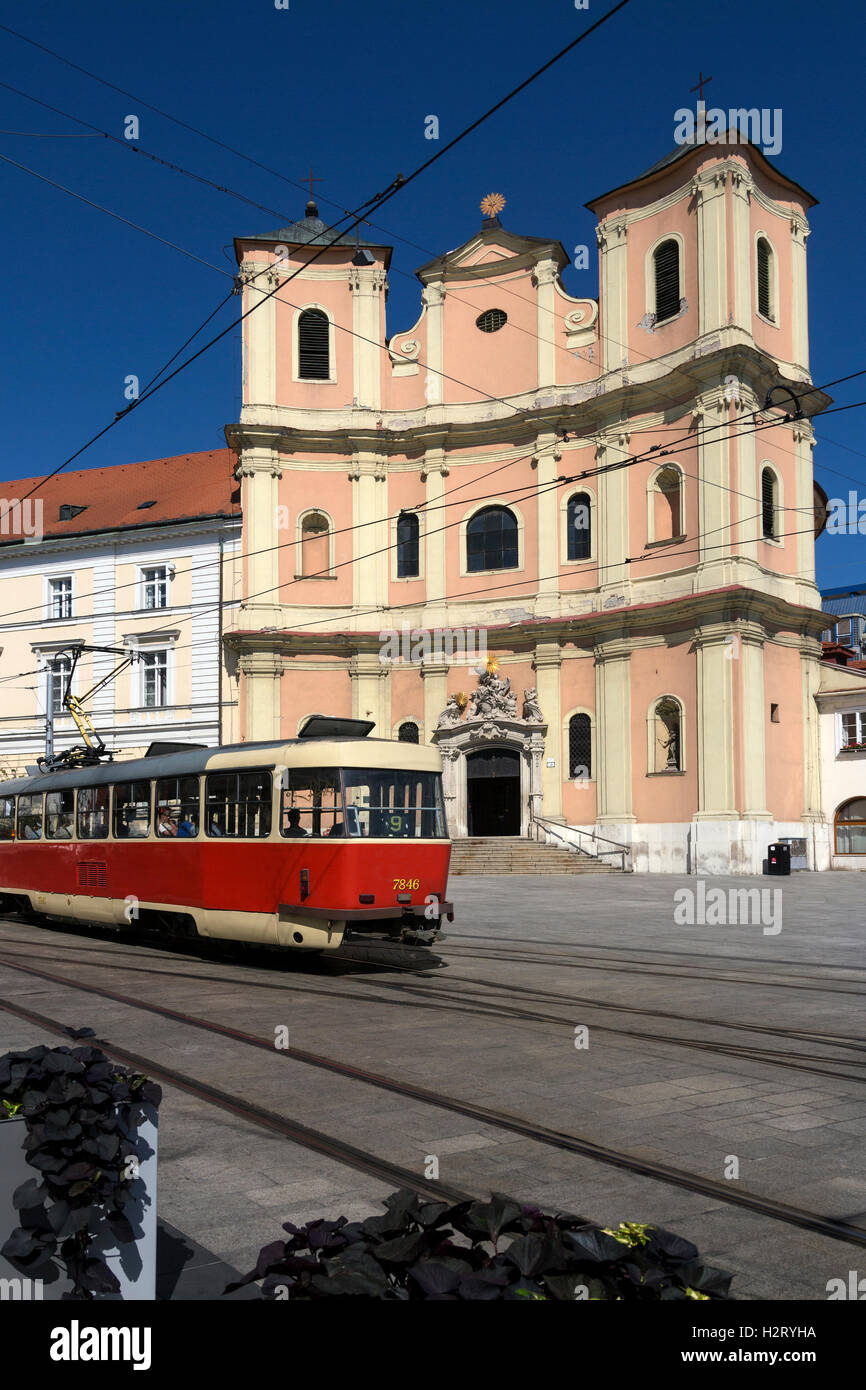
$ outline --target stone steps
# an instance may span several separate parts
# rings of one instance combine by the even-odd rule
[[[592,857],[542,842],[528,840],[518,837],[501,837],[479,838],[472,837],[453,841],[450,869],[451,875],[480,874],[570,875],[584,873],[610,873],[618,870],[618,863],[601,862]]]

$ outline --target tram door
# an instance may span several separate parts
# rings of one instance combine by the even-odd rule
[[[503,749],[482,749],[469,754],[467,760],[468,836],[519,836],[521,827],[520,778],[520,759],[517,753]]]

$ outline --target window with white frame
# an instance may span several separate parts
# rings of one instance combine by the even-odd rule
[[[72,617],[72,576],[67,576],[52,578],[48,579],[49,611],[49,618],[54,619],[63,619]]]
[[[166,650],[143,651],[141,655],[140,672],[142,705],[147,708],[158,708],[168,705],[168,654]]]
[[[840,718],[841,728],[841,741],[840,750],[844,751],[855,748],[861,748],[866,749],[866,710],[861,711],[847,711],[842,713]]]
[[[169,571],[166,565],[148,567],[142,568],[142,606],[147,610],[163,609],[168,607]]]
[[[49,659],[47,665],[47,704],[53,715],[57,715],[63,712],[63,700],[71,668],[71,659],[66,656],[59,656]]]

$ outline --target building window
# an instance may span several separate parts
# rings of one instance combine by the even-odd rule
[[[849,751],[855,749],[866,749],[866,711],[848,711],[841,714],[841,740],[840,751]]]
[[[47,705],[53,715],[61,714],[64,710],[63,702],[71,669],[71,658],[64,656],[60,656],[50,659],[47,668]]]
[[[588,780],[593,776],[592,763],[592,731],[590,715],[583,713],[579,713],[572,716],[569,722],[569,777]]]
[[[838,810],[835,817],[835,853],[840,854],[855,854],[866,855],[866,798],[857,798],[843,804]]]
[[[671,541],[683,536],[682,503],[682,476],[679,469],[669,466],[660,470],[652,482],[650,496],[650,542]]]
[[[14,839],[15,833],[15,796],[0,796],[0,840],[10,841]]]
[[[419,518],[415,513],[404,512],[398,517],[397,526],[397,578],[419,577]]]
[[[168,673],[167,669],[168,655],[166,650],[142,653],[141,659],[142,705],[147,708],[165,707],[168,703]]]
[[[70,576],[49,579],[49,615],[51,619],[67,619],[72,617],[72,580]]]
[[[778,485],[774,472],[769,468],[763,468],[761,476],[761,501],[762,533],[763,539],[778,539],[777,500]]]
[[[757,242],[757,278],[758,312],[767,319],[774,320],[772,291],[773,269],[773,253],[769,243],[765,238],[761,237]]]
[[[330,573],[330,523],[327,517],[319,512],[311,512],[302,519],[301,528],[301,556],[300,575],[305,578]]]
[[[659,323],[679,314],[681,297],[679,261],[679,247],[676,240],[670,238],[657,247],[653,255],[655,290],[655,322]]]
[[[569,498],[567,506],[567,560],[580,560],[590,558],[592,547],[591,522],[591,499],[588,493],[576,493]]]
[[[651,771],[658,772],[682,771],[681,724],[681,711],[678,701],[671,697],[666,697],[656,703],[652,716],[653,754],[651,761]]]
[[[414,721],[407,721],[400,725],[398,731],[398,741],[414,744],[419,744],[419,727]]]
[[[301,313],[298,323],[298,374],[300,379],[309,380],[330,380],[330,326],[328,317],[322,310],[310,309]]]
[[[506,312],[497,308],[483,312],[476,320],[476,327],[481,331],[487,333],[492,333],[497,331],[503,327],[507,321],[507,316]]]
[[[467,560],[467,571],[474,572],[517,568],[519,564],[518,525],[515,515],[507,507],[491,506],[476,513],[469,521],[466,528]]]
[[[168,566],[145,567],[142,571],[143,599],[143,608],[151,610],[168,608]]]

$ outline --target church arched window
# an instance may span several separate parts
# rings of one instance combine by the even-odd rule
[[[758,312],[766,318],[771,320],[775,318],[773,301],[774,277],[773,252],[769,242],[765,237],[759,237],[756,248],[757,266],[757,284]]]
[[[323,513],[314,511],[303,516],[301,523],[301,540],[300,575],[306,577],[330,573],[330,522]]]
[[[574,494],[568,499],[567,512],[567,560],[589,559],[592,551],[591,518],[591,499],[588,493],[583,492]]]
[[[397,521],[397,578],[417,577],[419,573],[419,519],[416,514],[409,512],[402,512]]]
[[[840,806],[834,818],[835,840],[835,853],[840,854],[855,854],[866,855],[866,798],[861,797],[847,802]]]
[[[518,523],[515,514],[508,508],[500,506],[490,506],[479,510],[469,521],[466,528],[467,571],[472,572],[518,568],[519,562]]]
[[[414,744],[419,744],[419,725],[413,721],[405,721],[399,726],[398,733],[398,741]]]
[[[761,476],[761,503],[762,535],[764,539],[778,540],[778,484],[775,473],[768,467],[764,467]]]
[[[330,380],[330,324],[327,315],[320,309],[308,309],[301,313],[298,322],[298,375],[300,379],[311,380]]]
[[[570,718],[568,731],[569,739],[569,777],[587,780],[592,779],[592,727],[590,715],[584,713],[577,713]]]
[[[648,497],[648,539],[651,543],[674,540],[684,534],[683,515],[682,473],[678,467],[671,465],[662,468],[650,479]]]
[[[681,297],[680,279],[679,246],[675,239],[670,238],[660,244],[653,254],[653,261],[655,292],[655,322],[659,323],[679,314]]]

